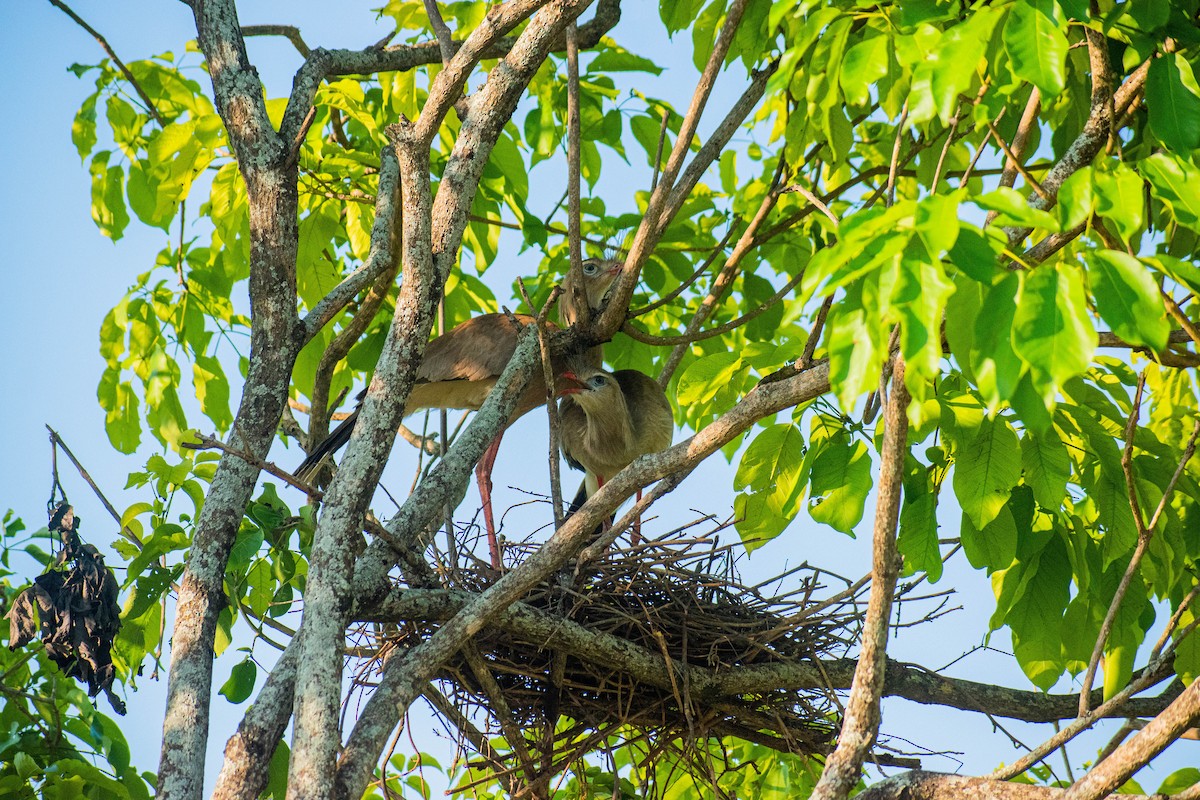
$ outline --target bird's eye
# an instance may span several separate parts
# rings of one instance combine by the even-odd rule
[[[597,389],[601,388],[607,383],[606,377],[602,375],[595,375],[588,382],[590,386]]]
[[[589,261],[591,260],[583,262],[583,271],[585,275],[594,275],[597,271],[598,267],[595,261]]]

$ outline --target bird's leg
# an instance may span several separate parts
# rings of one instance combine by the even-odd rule
[[[600,526],[600,532],[606,532],[613,526],[610,518],[606,517]],[[597,475],[597,490],[605,485],[605,479],[601,476]]]
[[[630,538],[631,546],[636,547],[641,541],[640,518],[640,513],[635,519],[631,531]],[[636,501],[634,502],[640,502],[642,499],[642,491],[640,488],[637,492]]]
[[[491,491],[493,487],[491,475],[503,434],[502,430],[490,444],[478,463],[476,467],[476,475],[488,539],[489,553],[493,568],[499,571],[502,567],[501,557],[498,544],[491,503]]]

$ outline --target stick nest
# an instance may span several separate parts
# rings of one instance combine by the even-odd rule
[[[568,758],[567,750],[618,732],[627,741],[699,743],[711,737],[733,735],[793,753],[827,752],[841,719],[832,691],[772,691],[705,699],[693,693],[685,664],[719,674],[777,663],[811,662],[845,655],[857,636],[861,620],[856,601],[858,592],[843,585],[825,586],[830,574],[806,564],[753,587],[740,582],[734,556],[742,546],[718,544],[714,535],[686,537],[687,527],[656,540],[610,550],[602,559],[566,570],[534,590],[521,601],[546,616],[575,623],[591,633],[612,636],[633,653],[661,658],[657,685],[610,663],[598,663],[577,647],[556,649],[551,640],[523,641],[506,629],[488,629],[477,635],[474,652],[465,651],[441,673],[442,687],[461,715],[455,724],[487,714],[487,733],[502,733],[510,740],[517,731],[538,760]],[[467,554],[445,582],[454,588],[482,592],[496,580],[496,573]],[[409,647],[428,637],[435,626],[411,622],[388,640],[386,646]],[[507,543],[505,560],[518,562],[539,545]],[[831,601],[818,598],[843,588]],[[575,724],[556,724],[561,714]]]

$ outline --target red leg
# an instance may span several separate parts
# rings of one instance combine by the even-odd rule
[[[641,540],[640,519],[640,514],[635,520],[633,524],[630,536],[631,546],[637,546]],[[640,502],[642,498],[642,490],[639,489],[637,493],[636,502]]]
[[[503,434],[502,430],[491,443],[476,466],[476,474],[486,529],[491,562],[494,569],[500,570],[502,566],[491,504],[491,491],[493,487],[491,475]]]

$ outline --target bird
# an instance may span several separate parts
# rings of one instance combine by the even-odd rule
[[[569,464],[586,472],[585,480],[571,507],[572,512],[617,473],[639,456],[660,451],[671,445],[674,427],[672,408],[664,391],[654,379],[638,370],[626,369],[610,372],[583,364],[571,374],[579,386],[566,388],[559,405],[562,449]],[[636,527],[631,537],[636,545],[640,537]]]
[[[479,409],[515,352],[519,334],[524,326],[536,323],[530,315],[494,313],[471,318],[429,342],[404,410],[404,417],[423,409],[442,408]],[[491,473],[505,429],[501,429],[476,466],[476,476],[481,498],[492,566],[499,571],[501,566],[491,502]],[[311,479],[324,459],[342,447],[349,439],[360,413],[365,388],[359,395],[356,409],[324,439],[313,448],[294,473],[301,480]],[[584,297],[592,312],[600,309],[610,286],[622,267],[621,261],[592,258],[582,262]],[[518,400],[508,421],[508,427],[524,414],[545,403],[546,389],[539,369]],[[560,316],[572,322],[584,316],[576,307],[573,293],[565,292],[561,300]],[[565,360],[551,363],[559,384],[555,389],[575,387],[576,382],[563,378]],[[585,354],[582,364],[595,356]]]

